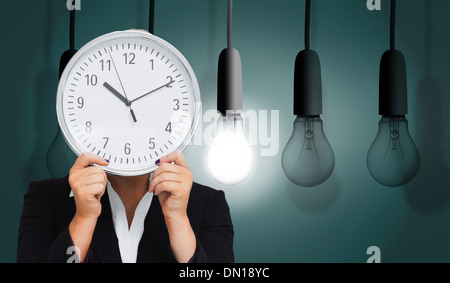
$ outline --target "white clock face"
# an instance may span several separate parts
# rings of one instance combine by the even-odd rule
[[[57,95],[57,111],[59,124],[68,144],[77,155],[87,151],[109,160],[110,164],[103,168],[110,173],[126,176],[142,175],[151,172],[156,168],[155,161],[175,150],[184,148],[191,138],[199,117],[201,103],[199,88],[194,72],[182,54],[165,41],[148,33],[140,31],[123,31],[108,34],[93,40],[77,52],[65,69],[61,77]]]

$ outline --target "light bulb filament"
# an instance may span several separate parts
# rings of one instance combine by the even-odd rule
[[[402,150],[400,142],[400,138],[399,125],[400,121],[398,117],[392,117],[389,119],[390,135],[390,141],[386,150],[385,155],[385,160],[404,160],[404,156]]]
[[[305,123],[305,133],[304,135],[305,139],[299,159],[302,160],[319,160],[319,156],[317,151],[316,148],[314,140],[314,120],[315,119],[307,117]]]
[[[314,137],[314,124],[312,119],[311,118],[307,118],[306,121],[305,134],[305,138],[307,142],[307,150],[313,150],[312,145]]]

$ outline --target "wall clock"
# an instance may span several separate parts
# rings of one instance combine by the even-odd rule
[[[201,111],[201,103],[199,87],[195,74],[185,57],[169,43],[145,31],[129,30],[114,32],[98,37],[87,44],[77,52],[67,65],[61,77],[57,92],[57,116],[59,125],[70,148],[78,155],[84,152],[90,152],[109,160],[110,164],[103,168],[109,173],[124,176],[136,176],[150,173],[156,169],[155,161],[175,150],[183,150],[190,140],[198,122]]]

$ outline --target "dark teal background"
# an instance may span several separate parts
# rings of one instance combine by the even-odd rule
[[[243,64],[245,110],[280,110],[280,146],[278,156],[261,157],[255,145],[255,167],[249,178],[238,186],[230,188],[219,185],[209,175],[204,162],[207,146],[189,146],[185,152],[196,181],[226,191],[235,228],[235,253],[237,262],[365,262],[367,247],[380,246],[382,262],[450,262],[450,112],[450,53],[449,18],[450,4],[449,0],[398,0],[397,48],[405,54],[408,71],[409,113],[410,131],[421,153],[421,168],[417,177],[408,185],[398,188],[383,187],[373,180],[366,167],[366,154],[377,132],[378,122],[378,74],[381,55],[389,46],[389,1],[382,0],[382,11],[367,11],[366,0],[314,0],[312,6],[312,25],[311,46],[321,58],[324,95],[324,122],[325,132],[335,152],[336,166],[333,175],[322,185],[309,189],[297,187],[288,181],[281,168],[281,153],[291,134],[293,121],[292,106],[294,61],[298,52],[303,49],[304,0],[234,0],[233,45],[240,51]],[[69,15],[65,0],[41,1],[1,1],[1,104],[0,119],[1,123],[0,262],[14,262],[16,258],[17,233],[24,194],[30,181],[49,177],[45,161],[46,154],[57,130],[55,99],[60,55],[68,48]],[[186,56],[196,73],[201,88],[204,111],[215,108],[218,53],[226,46],[226,0],[157,0],[155,34],[170,42]],[[148,28],[148,1],[138,0],[118,1],[82,0],[76,23],[76,48],[98,36],[112,31],[133,28]]]

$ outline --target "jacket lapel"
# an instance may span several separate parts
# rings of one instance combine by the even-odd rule
[[[102,208],[102,212],[97,221],[97,224],[94,233],[91,245],[91,252],[93,253],[90,260],[94,262],[121,262],[120,251],[118,245],[118,240],[115,231],[112,218],[111,208],[108,195],[107,194],[107,189],[101,199]]]
[[[167,262],[170,257],[170,252],[168,232],[166,226],[159,200],[157,196],[154,196],[149,211],[146,216],[144,224],[144,232],[139,245],[137,258],[137,262]]]

